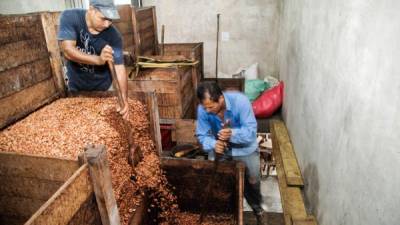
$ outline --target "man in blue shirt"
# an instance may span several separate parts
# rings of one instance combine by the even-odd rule
[[[63,12],[60,17],[60,25],[58,34],[58,38],[64,56],[67,60],[67,65],[68,87],[70,91],[106,91],[111,89],[112,83],[112,78],[107,63],[109,61],[114,62],[116,73],[121,90],[123,99],[125,102],[123,109],[117,109],[126,120],[128,116],[127,92],[128,90],[126,70],[124,66],[122,44],[122,39],[120,34],[116,28],[112,25],[112,20],[119,19],[119,14],[112,0],[90,0],[90,5],[88,10],[80,9],[70,9]]]
[[[218,85],[214,82],[204,82],[199,84],[197,91],[197,96],[200,102],[197,112],[197,120],[196,135],[203,148],[209,155],[209,159],[213,160],[215,153],[231,156],[233,160],[241,161],[246,165],[245,176],[245,185],[244,194],[246,199],[256,215],[258,224],[263,224],[263,210],[261,206],[262,199],[260,189],[260,159],[256,137],[257,127],[257,123],[252,108],[251,104],[246,96],[239,92],[222,92]]]

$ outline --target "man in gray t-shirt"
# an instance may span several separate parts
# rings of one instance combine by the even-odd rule
[[[127,90],[128,90],[126,70],[124,66],[122,44],[122,38],[118,31],[112,24],[112,19],[119,19],[118,13],[112,0],[91,0],[90,5],[88,10],[80,9],[70,9],[63,12],[60,17],[60,25],[58,35],[58,39],[65,58],[67,59],[67,65],[68,87],[70,91],[104,91],[109,90],[112,84],[112,80],[109,69],[107,65],[108,60],[114,62],[116,72],[122,93],[123,98],[126,103],[124,109],[118,109],[124,118],[128,118]]]

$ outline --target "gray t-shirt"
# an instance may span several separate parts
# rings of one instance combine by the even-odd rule
[[[114,64],[124,64],[123,58],[122,41],[121,35],[113,25],[96,35],[91,34],[88,30],[85,18],[86,10],[82,9],[70,9],[63,12],[60,17],[60,25],[58,35],[58,40],[76,40],[76,47],[82,52],[92,55],[100,55],[102,48],[108,44],[113,48],[114,54]],[[100,66],[91,65],[78,63],[68,60],[67,65],[68,87],[70,91],[105,91],[111,86],[112,80],[107,64]]]

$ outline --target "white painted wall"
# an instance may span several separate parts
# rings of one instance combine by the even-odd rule
[[[390,0],[369,1],[361,0],[283,0],[280,41],[280,74],[285,83],[284,116],[306,182],[305,191],[309,208],[317,217],[320,225],[400,225],[400,95],[400,0]]]
[[[63,0],[0,0],[0,14],[21,14],[34,12],[45,11],[61,11],[65,9],[66,8],[65,1]]]
[[[259,75],[262,77],[266,75],[278,76],[277,52],[278,40],[279,18],[279,10],[280,0],[228,0],[220,1],[198,0],[143,0],[144,6],[156,5],[157,19],[159,33],[158,37],[161,38],[161,26],[163,23],[166,27],[165,38],[165,43],[178,42],[204,42],[204,52],[205,76],[215,76],[215,58],[217,13],[221,13],[220,32],[229,32],[229,41],[220,42],[219,71],[224,73],[231,74],[235,72],[238,67],[248,65],[254,62],[259,62]]]

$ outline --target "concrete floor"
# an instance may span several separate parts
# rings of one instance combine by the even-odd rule
[[[265,174],[263,172],[263,177],[261,180],[261,193],[263,198],[263,202],[262,207],[267,212],[266,220],[268,225],[280,225],[284,224],[283,217],[281,201],[276,171],[272,171],[270,176],[267,178],[265,178]],[[252,225],[257,223],[251,209],[246,200],[244,198],[244,221],[245,225]]]

